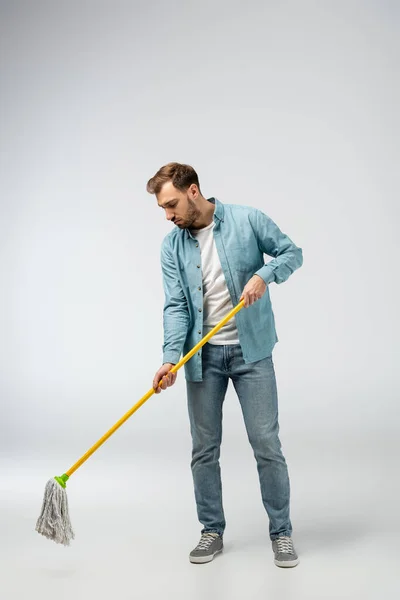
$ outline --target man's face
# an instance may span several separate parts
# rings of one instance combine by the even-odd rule
[[[197,207],[195,201],[199,194],[199,190],[195,184],[191,185],[185,193],[174,187],[171,181],[164,184],[160,192],[156,195],[158,204],[161,207],[165,210],[167,220],[171,221],[177,226],[182,229],[186,229],[192,227],[194,223],[201,213]]]

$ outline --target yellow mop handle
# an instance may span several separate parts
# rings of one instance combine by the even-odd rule
[[[96,450],[120,427],[128,420],[130,416],[140,408],[155,392],[153,387],[106,433],[65,473],[69,478]],[[214,335],[238,312],[244,307],[244,299],[239,304],[230,311],[206,336],[173,367],[171,368],[170,372],[176,372]]]

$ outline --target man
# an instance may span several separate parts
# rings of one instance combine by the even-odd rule
[[[222,407],[228,384],[231,378],[239,399],[249,440],[256,458],[263,504],[269,517],[269,531],[276,566],[295,567],[299,561],[291,536],[289,475],[279,438],[277,389],[272,354],[277,338],[268,287],[270,283],[283,283],[303,263],[302,251],[260,210],[246,206],[223,204],[214,198],[207,199],[201,194],[198,176],[191,166],[171,162],[161,168],[148,182],[147,191],[156,196],[158,204],[176,227],[162,240],[161,261],[165,294],[163,318],[164,331],[163,364],[154,377],[153,386],[157,393],[175,383],[177,374],[170,372],[171,368],[209,332],[243,298],[245,306],[185,364],[188,409],[193,446],[191,464],[198,517],[203,526],[199,543],[188,556],[193,563],[209,562],[222,550],[225,522],[222,500],[220,468],[219,462],[222,426]],[[272,260],[264,265],[264,254],[272,256]]]

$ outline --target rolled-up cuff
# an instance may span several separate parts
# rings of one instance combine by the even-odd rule
[[[170,351],[166,351],[163,355],[163,364],[167,363],[176,364],[179,362],[180,356],[181,355],[176,352]]]
[[[267,285],[270,283],[275,281],[275,277],[273,269],[268,265],[269,264],[265,265],[254,274],[257,275],[261,277]]]

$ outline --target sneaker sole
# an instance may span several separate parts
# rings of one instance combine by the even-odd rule
[[[284,568],[289,568],[297,566],[299,563],[300,562],[299,559],[291,560],[279,561],[275,559],[274,562],[276,566]]]
[[[222,547],[221,549],[212,554],[207,556],[203,556],[195,557],[189,555],[189,559],[191,563],[196,564],[202,564],[210,562],[214,559],[215,555],[221,552],[222,552]]]

